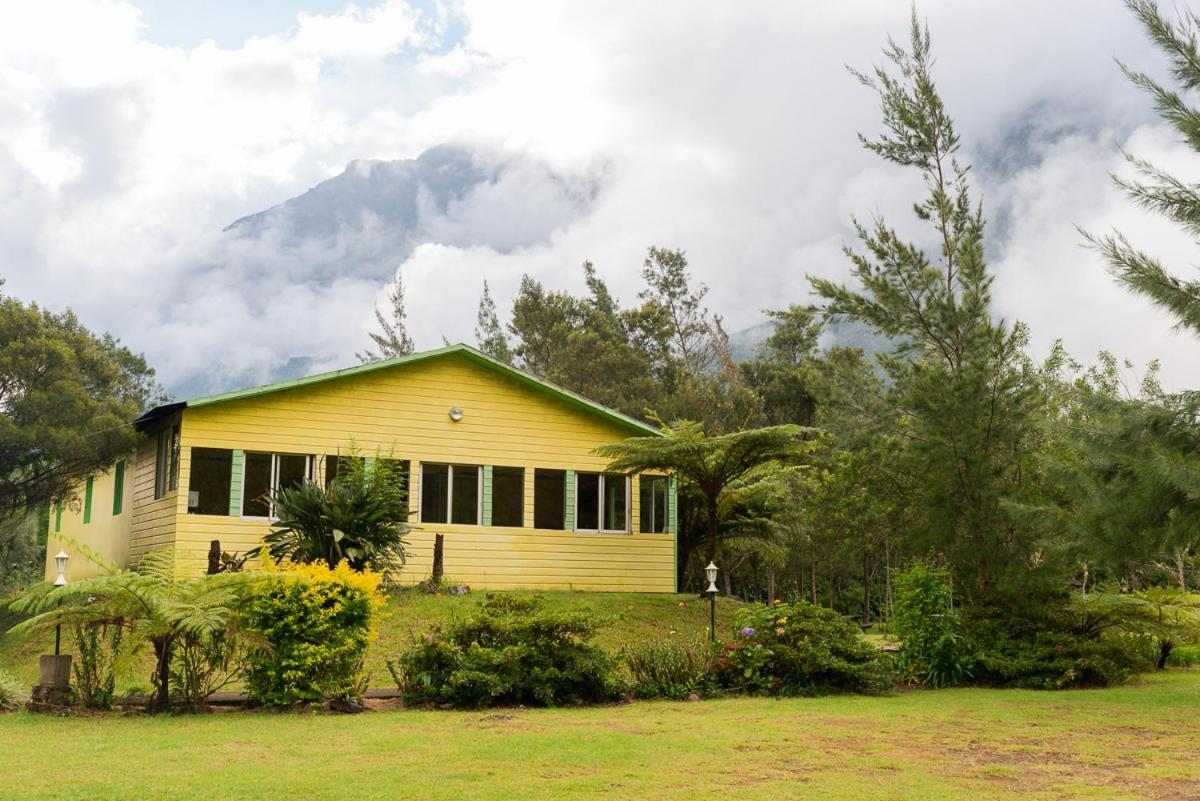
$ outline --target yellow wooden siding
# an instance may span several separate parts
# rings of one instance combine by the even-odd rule
[[[129,549],[129,560],[135,561],[147,552],[174,546],[177,513],[176,506],[181,492],[174,491],[159,499],[154,499],[157,435],[157,431],[150,433],[138,448],[135,462],[131,468],[127,467],[126,482],[132,486],[133,501],[131,505],[133,509]],[[165,424],[172,425],[179,420],[176,416]],[[181,479],[179,486],[184,487]]]
[[[534,468],[603,471],[606,461],[590,452],[595,446],[629,437],[632,432],[454,354],[439,358],[258,396],[184,410],[176,543],[180,566],[194,571],[204,567],[210,540],[219,539],[224,550],[242,552],[257,545],[268,528],[266,521],[186,513],[191,447],[207,447],[304,454],[320,457],[343,453],[353,440],[366,456],[391,456],[412,461],[413,477],[410,495],[417,509],[420,462],[524,467],[525,523],[532,527]],[[446,575],[481,588],[563,588],[671,592],[675,582],[673,534],[593,534],[534,529],[415,523],[422,529],[411,534],[410,560],[401,580],[417,582],[429,576],[434,532],[446,534]],[[631,482],[630,527],[636,532],[638,517],[637,479]],[[463,419],[455,423],[448,416],[452,405],[464,409]]]
[[[131,458],[126,460],[126,474],[123,486],[122,510],[119,515],[112,514],[115,488],[115,467],[93,477],[91,512],[89,523],[84,523],[85,484],[81,481],[74,501],[63,505],[60,519],[52,507],[49,518],[46,557],[44,573],[46,580],[53,581],[58,576],[54,558],[61,549],[69,556],[67,575],[68,582],[104,573],[108,566],[124,567],[127,561],[130,538],[131,510],[133,503],[133,494],[129,479]],[[96,554],[100,561],[90,559],[79,549],[79,544]]]

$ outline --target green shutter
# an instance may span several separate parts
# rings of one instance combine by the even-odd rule
[[[231,462],[231,472],[229,496],[229,516],[241,516],[241,503],[242,481],[245,454],[243,450],[234,449],[232,453]]]
[[[116,516],[121,514],[123,507],[123,500],[125,465],[125,461],[121,460],[116,463],[114,470],[114,484],[113,515]]]
[[[575,491],[575,471],[567,469],[565,479],[565,494],[564,527],[567,530],[573,530],[575,526],[575,511],[574,507]]]
[[[61,532],[62,508],[61,502],[55,504],[55,532],[57,533]]]
[[[487,526],[492,526],[492,497],[493,467],[486,464],[483,468],[482,507],[482,525]]]
[[[91,511],[93,496],[94,478],[90,476],[86,479],[85,494],[85,499],[83,513],[83,524],[90,524],[91,516]]]

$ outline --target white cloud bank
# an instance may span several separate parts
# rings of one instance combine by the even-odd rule
[[[169,384],[262,377],[298,356],[311,366],[351,363],[387,278],[350,270],[321,282],[267,250],[233,254],[220,231],[236,218],[270,207],[338,173],[353,159],[408,159],[441,142],[463,142],[506,153],[601,186],[586,213],[564,216],[535,170],[486,186],[441,220],[405,261],[411,325],[419,347],[470,338],[480,283],[487,277],[502,308],[525,272],[555,287],[580,287],[580,261],[592,259],[623,299],[632,300],[647,245],[687,248],[695,273],[712,287],[711,303],[735,328],[758,322],[761,309],[808,299],[805,275],[844,276],[849,217],[881,212],[905,227],[915,184],[860,149],[854,134],[877,130],[877,102],[843,68],[877,63],[887,34],[904,35],[908,4],[885,0],[737,4],[461,2],[423,14],[398,1],[330,16],[301,16],[287,32],[265,32],[233,51],[208,43],[189,49],[159,46],[129,3],[11,3],[0,10],[0,271],[10,292],[57,307],[71,305],[91,326],[111,330],[148,355]],[[933,0],[920,4],[932,27],[940,84],[958,124],[991,220],[998,313],[1029,323],[1039,352],[1058,336],[1084,360],[1102,348],[1143,361],[1161,355],[1168,383],[1177,388],[1200,386],[1196,341],[1170,331],[1170,320],[1113,285],[1095,255],[1081,248],[1075,224],[1099,231],[1115,224],[1184,271],[1195,251],[1175,230],[1129,207],[1110,187],[1105,172],[1120,168],[1122,146],[1181,170],[1195,170],[1196,158],[1175,145],[1113,63],[1113,56],[1155,70],[1160,62],[1120,2],[1010,0],[970,4]]]

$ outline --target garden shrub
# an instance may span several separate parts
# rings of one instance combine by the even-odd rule
[[[969,608],[964,617],[965,626],[979,647],[974,677],[977,683],[988,686],[1040,689],[1059,689],[1075,687],[1101,687],[1124,682],[1133,674],[1151,667],[1143,641],[1137,637],[1109,636],[1076,629],[1062,609],[1052,604],[1038,607],[1004,606],[982,606]]]
[[[736,621],[740,636],[720,648],[713,665],[713,676],[718,685],[734,691],[783,695],[810,695],[845,692],[864,693],[882,691],[890,685],[889,673],[882,654],[864,639],[858,627],[837,612],[803,601],[789,604],[758,605],[738,610]]]
[[[80,702],[85,708],[100,709],[112,709],[115,692],[115,676],[114,665],[122,642],[123,627],[119,625],[110,625],[103,622],[93,622],[75,626],[73,631],[76,648],[76,654],[72,664],[76,688]]]
[[[1176,646],[1171,652],[1167,660],[1167,665],[1173,667],[1192,667],[1200,665],[1200,645],[1190,644],[1186,645]]]
[[[896,666],[902,679],[935,687],[964,683],[971,677],[975,662],[974,646],[964,633],[960,617],[952,605],[952,588],[950,574],[946,569],[924,562],[916,562],[895,576],[895,595],[890,626],[902,642]]]
[[[242,609],[248,627],[264,635],[270,651],[248,655],[246,681],[248,690],[253,699],[267,706],[284,706],[300,703],[322,703],[326,700],[362,694],[364,658],[384,602],[379,590],[380,576],[370,571],[355,572],[345,562],[332,569],[324,561],[304,565],[286,564],[276,568],[267,558],[265,568],[269,574],[252,586]]]
[[[713,649],[708,642],[673,639],[655,639],[621,648],[620,656],[629,674],[632,692],[639,699],[680,699],[706,691],[713,659]]]
[[[0,669],[0,712],[14,711],[24,705],[29,699],[28,691],[16,679]]]
[[[468,708],[502,705],[552,706],[615,700],[622,690],[614,676],[614,660],[590,641],[600,624],[589,613],[548,610],[542,597],[518,598],[488,594],[476,613],[436,628],[411,643],[389,667],[407,702],[442,704]]]

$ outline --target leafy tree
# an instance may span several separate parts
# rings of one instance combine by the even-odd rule
[[[1103,592],[1078,594],[1071,597],[1071,608],[1081,619],[1079,625],[1091,631],[1149,637],[1153,642],[1157,654],[1155,662],[1158,670],[1164,669],[1171,653],[1177,645],[1200,643],[1200,597],[1171,589],[1156,588],[1129,594]]]
[[[407,331],[404,282],[401,272],[397,271],[389,296],[390,313],[386,316],[376,307],[375,316],[381,331],[370,333],[370,338],[378,349],[377,353],[368,349],[357,355],[361,362],[366,363],[408,355],[414,352],[414,343]]]
[[[126,632],[120,641],[125,663],[149,646],[154,653],[154,668],[151,679],[155,691],[152,709],[165,712],[170,706],[170,693],[173,683],[185,696],[186,701],[193,704],[203,703],[203,695],[188,694],[189,688],[198,694],[212,685],[207,680],[181,681],[179,656],[203,649],[221,654],[206,667],[194,664],[189,666],[193,678],[198,671],[218,668],[231,648],[260,649],[264,644],[261,638],[242,626],[236,610],[241,591],[258,578],[250,573],[228,573],[184,579],[175,576],[173,551],[165,550],[145,554],[135,570],[123,570],[75,581],[61,587],[38,586],[10,605],[15,612],[34,615],[12,629],[18,633],[52,630],[56,625],[73,626],[104,625],[122,627]]]
[[[795,461],[807,452],[809,446],[802,440],[803,428],[789,425],[751,430],[709,437],[699,423],[684,421],[666,429],[663,437],[636,437],[597,448],[596,453],[611,460],[607,469],[616,472],[666,471],[673,473],[695,488],[702,497],[706,561],[714,560],[722,526],[729,519],[722,516],[722,508],[729,509],[728,494],[744,479],[768,465]]]
[[[1127,583],[1137,581],[1135,561],[1173,560],[1183,585],[1187,585],[1185,566],[1200,544],[1195,532],[1200,513],[1200,455],[1194,445],[1200,435],[1200,397],[1195,392],[1123,399],[1101,388],[1084,396],[1089,413],[1078,427],[1077,447],[1070,478],[1078,496],[1062,506],[1072,522],[1094,522],[1102,555]],[[1193,150],[1200,151],[1200,110],[1187,101],[1187,94],[1200,86],[1200,17],[1188,13],[1175,23],[1166,19],[1152,0],[1128,0],[1127,4],[1154,43],[1168,58],[1173,85],[1165,85],[1144,73],[1121,65],[1129,79],[1151,96],[1160,115]],[[1115,232],[1104,235],[1083,234],[1104,258],[1118,282],[1136,294],[1146,297],[1176,318],[1180,326],[1200,334],[1200,282],[1175,275],[1155,257],[1135,247],[1123,234]],[[1133,202],[1174,222],[1194,237],[1200,237],[1200,192],[1197,187],[1134,155],[1127,156],[1135,177],[1112,177]]]
[[[654,407],[660,391],[652,375],[649,356],[634,339],[631,323],[590,262],[583,265],[588,294],[585,298],[577,298],[565,292],[546,291],[539,282],[525,276],[514,302],[509,327],[517,341],[513,351],[518,366],[612,408],[637,417],[645,417],[647,408]]]
[[[402,463],[391,459],[375,459],[368,465],[365,459],[351,456],[339,461],[339,473],[325,488],[312,481],[277,489],[271,498],[278,517],[263,539],[263,546],[275,561],[290,561],[304,564],[322,560],[335,569],[344,559],[353,570],[372,569],[383,572],[399,567],[405,560],[405,537],[410,530],[406,481]]]
[[[499,321],[494,302],[491,296],[488,284],[485,279],[478,309],[475,335],[479,349],[486,354],[502,362],[511,363],[513,359],[513,354],[506,335]]]
[[[774,324],[774,329],[760,347],[754,359],[742,363],[741,367],[746,383],[761,396],[766,424],[773,425],[791,423],[808,426],[812,425],[816,409],[816,400],[812,389],[814,365],[822,324],[817,315],[809,308],[793,305],[786,309],[765,312]]]
[[[48,506],[35,511],[19,513],[0,520],[0,592],[11,586],[20,586],[41,578],[44,565],[45,539],[48,526],[47,514]]]
[[[97,336],[87,330],[70,310],[59,314],[0,294],[0,515],[74,498],[76,485],[87,475],[105,469],[136,446],[141,436],[128,424],[153,401],[162,400],[162,393],[145,361],[109,335]]]
[[[1024,330],[990,317],[991,276],[984,254],[984,221],[981,209],[971,198],[966,168],[956,160],[960,141],[931,76],[930,38],[913,13],[908,50],[893,40],[885,52],[898,74],[883,68],[856,77],[879,94],[885,131],[878,139],[863,138],[864,145],[887,161],[920,171],[929,194],[913,207],[919,220],[930,225],[940,248],[933,259],[920,246],[906,242],[880,218],[869,226],[854,222],[864,250],[846,249],[859,290],[814,277],[810,279],[827,315],[861,321],[899,344],[896,352],[880,360],[893,384],[892,399],[900,411],[898,433],[904,434],[911,472],[921,474],[920,489],[927,518],[916,533],[929,549],[945,554],[961,577],[979,594],[993,593],[1010,572],[1024,580],[1036,547],[1031,532],[1014,527],[1004,505],[1020,490],[1022,460],[1031,458],[1027,445],[1039,405],[1021,372]]]

